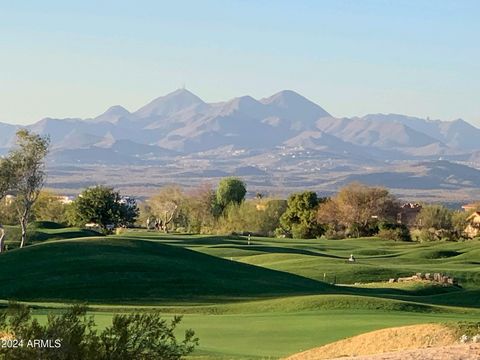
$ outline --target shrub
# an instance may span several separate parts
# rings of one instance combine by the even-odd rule
[[[180,342],[176,339],[175,332],[177,326],[181,321],[181,317],[175,317],[169,322],[161,318],[159,312],[123,315],[113,315],[112,324],[99,333],[95,328],[94,318],[87,316],[87,307],[76,305],[60,315],[49,315],[46,324],[40,324],[36,319],[32,318],[30,309],[24,305],[10,303],[8,310],[0,314],[0,329],[8,334],[14,334],[15,339],[24,342],[24,346],[13,348],[0,348],[0,358],[20,360],[38,359],[47,360],[75,359],[90,360],[152,360],[156,359],[177,360],[191,353],[198,344],[198,340],[192,330],[185,331],[184,339]],[[52,347],[31,347],[27,346],[29,340],[51,340]]]
[[[377,236],[383,239],[397,241],[411,241],[412,239],[409,229],[405,225],[401,224],[385,223],[381,223],[379,226],[379,230]]]
[[[335,240],[344,239],[346,236],[345,231],[341,230],[338,230],[328,227],[324,234],[324,237],[330,240]]]
[[[312,236],[310,229],[311,230],[309,226],[305,224],[292,224],[291,229],[292,237],[296,239],[304,239],[311,238]]]
[[[290,235],[295,238],[314,238],[323,234],[324,230],[323,226],[317,222],[317,212],[319,204],[324,202],[326,199],[320,199],[315,192],[309,191],[303,191],[305,192],[295,193],[290,195],[287,201],[286,208],[280,218],[280,227]]]
[[[444,241],[453,241],[458,240],[454,231],[441,229],[438,230],[433,228],[427,229],[419,229],[412,231],[412,236],[413,240],[421,242]]]
[[[401,228],[398,228],[394,229],[382,229],[378,232],[377,236],[381,238],[386,240],[401,241],[411,241],[410,233],[409,233],[408,229]]]
[[[286,203],[278,200],[264,200],[263,207],[259,207],[255,201],[245,201],[240,204],[231,204],[224,210],[223,215],[218,218],[215,225],[216,234],[248,233],[263,236],[284,235],[280,232],[274,232],[279,225],[279,219],[286,207]]]

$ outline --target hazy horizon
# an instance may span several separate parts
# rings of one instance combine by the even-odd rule
[[[447,1],[393,2],[374,0],[358,2],[350,1],[267,1],[261,2],[239,1],[180,1],[175,3],[146,1],[132,3],[111,1],[68,4],[58,1],[47,1],[36,4],[9,3],[2,6],[0,25],[3,37],[0,42],[2,76],[0,80],[0,122],[27,125],[46,117],[59,118],[73,117],[88,118],[97,116],[113,105],[121,105],[133,112],[153,99],[184,86],[207,102],[217,102],[248,94],[255,98],[263,98],[285,89],[294,90],[321,106],[335,117],[361,116],[372,113],[393,113],[442,120],[463,119],[479,127],[480,113],[476,96],[480,91],[480,49],[475,46],[480,29],[476,16],[480,9],[480,3],[473,1]]]

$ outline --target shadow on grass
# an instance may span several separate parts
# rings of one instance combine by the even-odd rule
[[[278,254],[294,254],[311,256],[332,258],[339,259],[346,259],[345,257],[317,252],[286,247],[280,247],[252,245],[248,245],[242,244],[242,246],[227,246],[223,245],[211,247],[217,249],[236,249],[249,250],[261,252],[269,253],[273,255]]]
[[[221,245],[226,244],[245,245],[246,238],[241,236],[202,236],[194,237],[191,235],[165,234],[152,232],[152,233],[146,232],[141,234],[141,236],[122,235],[122,238],[126,239],[137,240],[143,240],[155,241],[168,244],[202,245]]]

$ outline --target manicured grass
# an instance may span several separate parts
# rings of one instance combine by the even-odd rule
[[[192,328],[196,330],[200,339],[204,339],[195,355],[208,354],[208,358],[269,359],[274,359],[345,338],[381,328],[431,322],[444,322],[457,321],[462,318],[456,315],[438,314],[384,313],[372,311],[355,311],[330,310],[320,312],[276,314],[252,314],[212,316],[186,315],[183,326]],[[464,315],[463,319],[472,319],[468,316]]]
[[[253,265],[290,273],[322,282],[351,285],[335,290],[347,293],[386,297],[436,304],[480,307],[480,242],[476,240],[463,242],[413,243],[387,241],[376,238],[333,240],[315,239],[309,240],[253,238],[250,247],[245,237],[233,237],[160,235],[152,232],[147,233],[134,232],[127,235],[133,239],[137,238],[148,239],[160,243],[183,247],[214,256],[231,259]],[[390,278],[411,275],[418,272],[439,272],[454,276],[460,281],[461,288],[423,284],[409,285],[402,287],[397,285],[389,286],[382,283],[376,285],[352,287],[355,283],[385,282]],[[357,259],[356,263],[350,264],[346,260],[352,252]]]
[[[50,241],[68,239],[97,236],[102,236],[97,231],[71,227],[66,227],[56,223],[50,222],[35,222],[30,224],[27,230],[27,245],[30,245],[46,241]],[[5,226],[6,236],[5,243],[10,251],[19,247],[21,238],[21,231],[20,226]]]
[[[416,244],[386,241],[375,238],[335,240],[305,240],[252,238],[252,245],[243,237],[173,235],[150,232],[130,232],[117,236],[68,239],[68,233],[79,229],[45,229],[41,227],[36,230],[46,234],[49,240],[63,231],[64,240],[45,241],[21,250],[12,250],[0,256],[0,298],[34,301],[35,315],[41,319],[48,313],[60,311],[70,302],[89,301],[99,326],[106,327],[115,313],[159,310],[167,316],[179,313],[185,315],[182,328],[193,328],[201,339],[201,345],[192,358],[203,359],[273,359],[360,333],[386,327],[428,322],[480,321],[480,242]],[[425,283],[389,284],[384,282],[392,277],[412,275],[417,272],[442,272],[457,277],[462,287],[446,287]],[[358,260],[354,265],[345,261],[352,252]],[[329,285],[335,281],[339,286]]]
[[[389,312],[370,310],[327,310],[284,312],[280,310],[272,312],[252,312],[215,315],[209,314],[185,314],[178,333],[181,338],[184,330],[191,328],[195,330],[200,339],[200,347],[192,354],[191,359],[224,359],[274,359],[365,332],[387,327],[436,322],[446,323],[464,320],[480,320],[480,315],[445,313],[413,313],[398,311]],[[92,313],[98,326],[103,328],[110,325],[114,312],[101,311]],[[47,311],[39,310],[36,315],[41,321],[45,319]],[[169,318],[172,314],[165,314],[165,318]]]
[[[321,293],[333,287],[311,279],[211,256],[187,249],[139,239],[133,240],[117,237],[81,239],[49,242],[7,252],[0,257],[0,298],[14,298],[20,300],[65,301],[79,301],[117,303],[166,303],[174,301],[195,302],[213,302],[247,298],[272,297],[284,295]]]

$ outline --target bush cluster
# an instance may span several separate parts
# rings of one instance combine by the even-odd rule
[[[4,339],[14,339],[22,342],[22,347],[0,347],[0,357],[12,360],[29,360],[33,359],[52,360],[77,359],[86,360],[178,360],[191,353],[200,341],[192,330],[186,330],[182,341],[176,339],[176,328],[181,321],[181,317],[175,317],[170,321],[164,320],[158,312],[136,314],[114,315],[110,326],[101,331],[97,331],[93,316],[87,316],[87,307],[78,305],[73,306],[60,315],[50,314],[45,324],[41,324],[31,315],[31,311],[27,306],[16,303],[11,303],[8,309],[0,314],[0,326]],[[42,340],[46,346],[29,346],[33,340]]]

